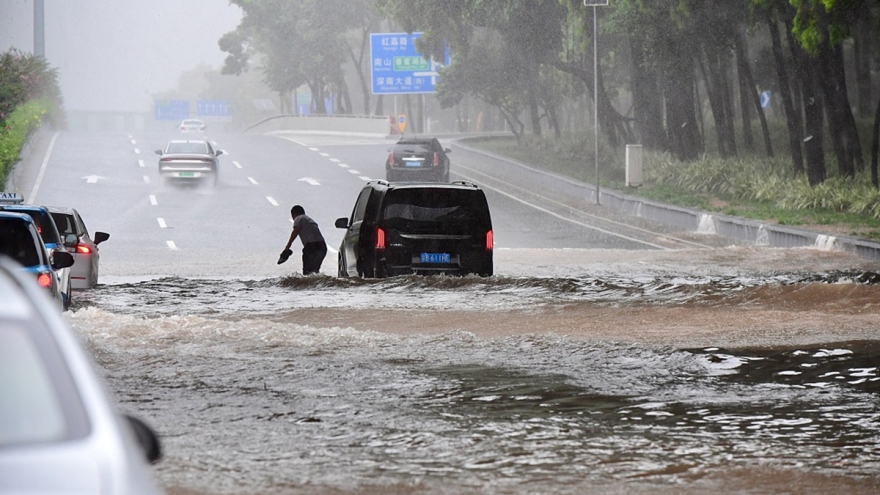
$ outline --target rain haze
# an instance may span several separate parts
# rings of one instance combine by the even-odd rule
[[[121,412],[143,419],[161,438],[164,457],[149,468],[167,495],[531,495],[880,494],[880,221],[824,224],[769,205],[815,198],[790,152],[823,141],[798,134],[806,124],[789,127],[779,88],[802,77],[795,96],[814,108],[808,85],[844,71],[826,68],[807,78],[790,64],[808,55],[792,44],[790,57],[773,57],[773,31],[793,22],[791,0],[660,1],[542,0],[230,0],[45,0],[45,59],[59,74],[60,90],[2,107],[12,85],[0,76],[0,112],[13,107],[21,154],[1,191],[22,193],[28,203],[75,209],[92,238],[71,236],[78,222],[61,223],[63,248],[77,251],[66,292],[59,269],[56,308],[90,354]],[[880,97],[880,49],[876,32],[880,2],[863,0],[864,16],[848,15],[854,35],[875,47],[874,58],[857,64],[848,40],[842,66],[849,76],[869,68],[850,94]],[[0,0],[0,49],[33,50],[33,0]],[[61,493],[71,488],[57,472],[22,480],[47,484],[14,493]],[[809,113],[811,129],[831,137],[826,110]],[[16,457],[0,432],[0,495],[7,494],[3,457]],[[865,131],[876,107],[859,105]],[[848,141],[827,139],[826,156]],[[34,59],[6,56],[0,68]],[[764,4],[774,15],[753,15]],[[840,0],[800,5],[860,3]]]
[[[65,108],[72,111],[149,111],[152,107],[152,94],[175,88],[181,73],[202,64],[218,69],[223,65],[224,53],[218,48],[217,41],[226,32],[234,30],[241,18],[241,11],[224,0],[156,0],[140,1],[84,0],[78,1],[44,0],[45,54],[50,65],[58,70]],[[5,51],[12,48],[31,53],[33,48],[34,5],[32,0],[4,0],[0,5],[0,47]]]

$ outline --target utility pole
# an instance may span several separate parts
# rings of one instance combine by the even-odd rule
[[[34,0],[34,55],[45,59],[45,51],[44,8],[44,0]]]
[[[592,6],[593,22],[593,77],[594,127],[595,161],[595,166],[596,196],[595,201],[597,205],[600,205],[600,183],[599,178],[598,123],[598,63],[597,46],[598,36],[596,10],[596,6],[607,6],[609,0],[584,0],[584,6]]]

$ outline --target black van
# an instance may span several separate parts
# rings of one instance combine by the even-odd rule
[[[489,209],[484,192],[476,185],[465,182],[443,183],[391,183],[381,180],[373,180],[363,188],[356,202],[350,218],[338,218],[335,227],[347,230],[339,250],[338,261],[338,275],[342,277],[355,276],[377,278],[408,274],[445,274],[491,276],[493,272],[493,233]]]

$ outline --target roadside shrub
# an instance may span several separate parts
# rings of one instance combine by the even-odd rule
[[[19,159],[21,150],[32,133],[39,128],[43,121],[50,113],[52,106],[51,102],[46,98],[42,98],[24,103],[11,112],[0,130],[0,186],[4,186],[12,168]]]

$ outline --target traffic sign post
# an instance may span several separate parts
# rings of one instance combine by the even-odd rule
[[[600,206],[600,181],[599,177],[598,124],[598,69],[597,46],[598,35],[596,15],[596,6],[608,6],[608,0],[584,0],[584,6],[593,6],[593,54],[594,68],[593,66],[594,92],[593,98],[594,104],[594,131],[595,153],[595,171],[596,193],[595,203]]]
[[[398,124],[398,128],[400,133],[403,134],[407,124],[407,119],[405,114],[400,114],[397,118]]]

